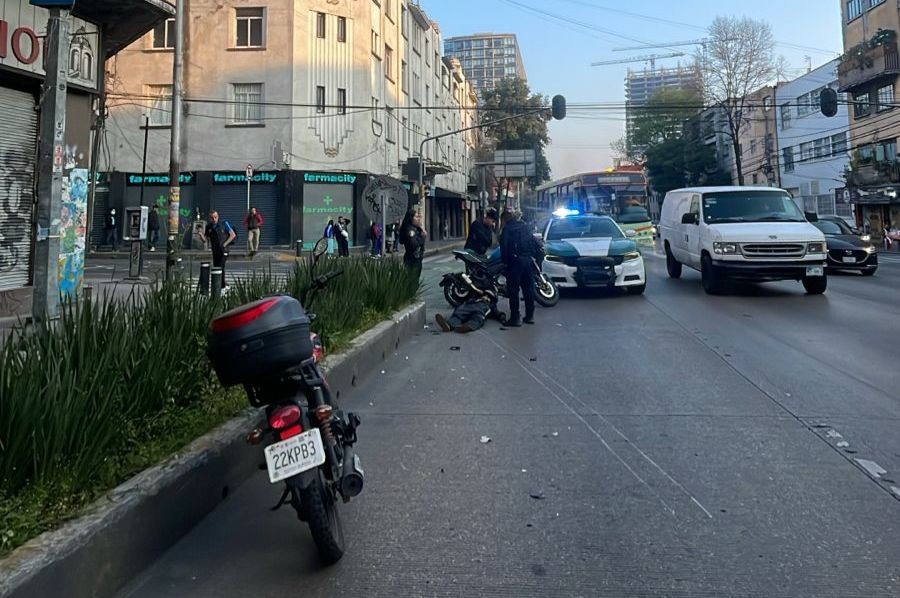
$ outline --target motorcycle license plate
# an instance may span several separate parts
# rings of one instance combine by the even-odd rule
[[[843,257],[842,259],[843,263],[856,263],[857,261],[855,257]]]
[[[806,276],[813,277],[820,276],[824,276],[824,267],[806,267]]]
[[[326,459],[319,429],[315,428],[302,434],[269,446],[265,450],[265,456],[270,480],[273,484],[323,464]]]

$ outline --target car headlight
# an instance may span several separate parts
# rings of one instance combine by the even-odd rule
[[[821,254],[826,253],[826,243],[822,242],[814,242],[812,243],[808,243],[807,249],[807,253],[814,254]]]
[[[871,241],[871,235],[869,234],[865,234],[860,237],[860,238],[863,242],[867,242]]]
[[[638,252],[630,252],[623,255],[623,261],[631,261],[636,260],[641,258],[641,254]]]
[[[873,245],[868,245],[864,247],[865,252],[869,254],[874,254],[876,251],[876,247]]]
[[[738,244],[734,243],[724,242],[715,242],[713,245],[714,251],[716,254],[725,255],[733,255],[739,253],[739,248]]]

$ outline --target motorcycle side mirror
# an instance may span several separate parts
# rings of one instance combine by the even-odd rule
[[[319,239],[314,246],[312,251],[314,259],[317,262],[328,250],[328,239],[324,237]]]

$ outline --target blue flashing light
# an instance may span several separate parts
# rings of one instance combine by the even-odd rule
[[[560,208],[553,212],[553,215],[558,217],[563,218],[570,216],[575,216],[580,215],[580,211],[566,208]]]

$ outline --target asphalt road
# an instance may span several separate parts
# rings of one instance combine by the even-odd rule
[[[797,282],[743,287],[719,297],[706,297],[694,272],[677,281],[666,279],[663,260],[648,254],[649,285],[644,297],[589,293],[568,294],[555,309],[538,309],[536,326],[501,331],[495,323],[468,337],[424,330],[343,402],[362,416],[359,450],[368,476],[365,493],[341,510],[350,547],[343,561],[330,569],[319,566],[307,531],[288,510],[268,512],[281,493],[261,472],[235,491],[209,517],[120,594],[130,598],[182,596],[553,596],[897,598],[900,588],[900,260],[885,262],[876,277],[831,276],[826,296],[806,296]],[[424,278],[431,283],[454,266],[445,256],[430,259]],[[429,307],[446,310],[433,283],[427,296]]]

